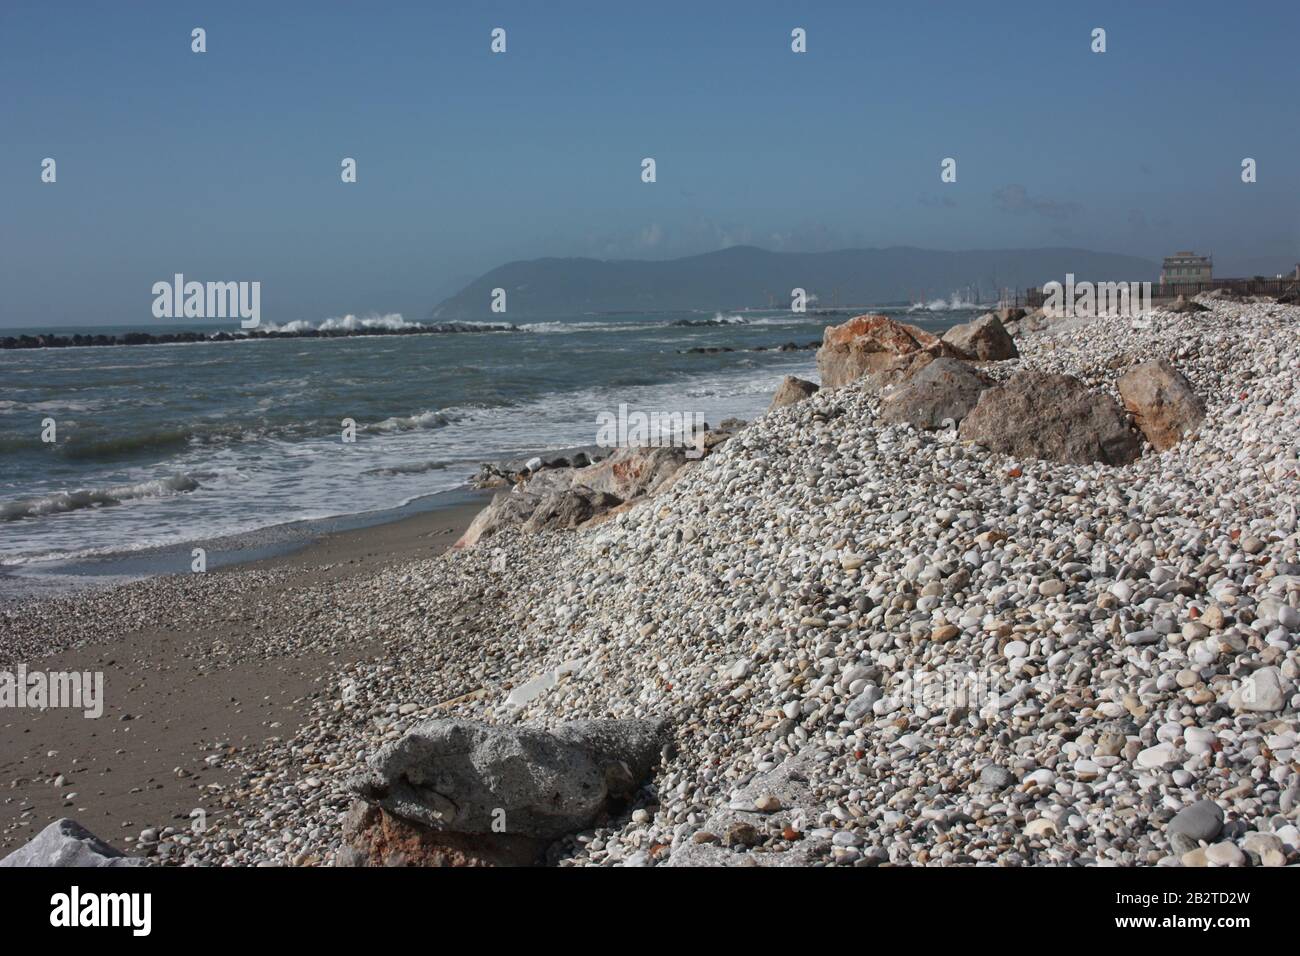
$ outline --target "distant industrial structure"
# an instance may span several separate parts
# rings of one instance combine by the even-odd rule
[[[1212,272],[1213,268],[1212,257],[1198,255],[1191,251],[1183,251],[1164,258],[1160,278],[1160,286],[1208,283],[1212,282]]]

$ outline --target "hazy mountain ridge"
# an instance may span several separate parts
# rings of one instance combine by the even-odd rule
[[[1070,248],[950,251],[900,247],[809,253],[773,252],[750,246],[738,246],[704,254],[668,260],[603,260],[588,258],[545,258],[511,262],[491,270],[436,306],[430,315],[436,319],[502,318],[612,311],[668,311],[779,307],[788,306],[792,288],[804,288],[818,306],[868,304],[942,298],[977,285],[987,300],[998,286],[1023,289],[1074,274],[1077,280],[1154,281],[1159,277],[1159,262],[1138,257]],[[506,315],[491,312],[492,293],[497,287],[506,290]]]

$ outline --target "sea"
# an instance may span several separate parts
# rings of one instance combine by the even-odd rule
[[[784,375],[816,379],[814,350],[778,351],[781,344],[807,345],[852,313],[746,311],[580,315],[517,323],[514,330],[0,350],[0,592],[5,579],[96,567],[97,557],[152,553],[183,544],[227,540],[272,527],[361,515],[372,521],[437,505],[473,477],[480,464],[597,442],[598,415],[630,411],[700,414],[710,423],[762,414]],[[974,306],[939,303],[924,309],[875,309],[935,332],[974,317]],[[0,330],[3,335],[238,330],[234,326],[154,324]],[[393,315],[325,320],[318,328],[399,328],[413,324]],[[352,422],[355,441],[344,441],[345,420]]]

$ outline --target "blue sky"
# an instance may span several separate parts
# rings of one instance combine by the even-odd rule
[[[261,280],[263,319],[279,322],[376,311],[418,318],[465,280],[510,259],[571,255],[665,258],[742,243],[800,251],[902,244],[951,249],[1068,245],[1155,257],[1186,247],[1215,254],[1221,271],[1300,259],[1298,3],[763,3],[218,2],[44,3],[4,0],[0,23],[0,325],[148,322],[152,284],[177,272],[198,280]],[[791,28],[807,28],[808,53],[790,52]],[[342,157],[358,160],[358,183],[340,182]],[[491,28],[507,29],[507,53],[489,52]],[[659,182],[641,183],[640,160],[655,157]],[[1258,160],[1258,182],[1240,182],[1242,157]],[[957,159],[957,183],[940,183],[942,158]],[[58,183],[40,182],[42,158],[56,158]],[[1090,52],[1092,28],[1107,29],[1107,53]],[[191,28],[207,30],[207,53],[191,53]]]

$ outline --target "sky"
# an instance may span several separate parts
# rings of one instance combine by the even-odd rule
[[[1217,275],[1300,262],[1299,4],[1292,2],[995,3],[945,2],[462,2],[2,2],[0,21],[0,325],[41,327],[150,322],[153,284],[182,272],[188,280],[261,281],[264,322],[394,313],[416,320],[477,275],[510,260],[553,256],[668,258],[745,244],[792,251],[899,245],[953,250],[1067,245],[1157,258],[1184,248],[1215,255]],[[357,183],[341,182],[343,158],[357,160]],[[506,53],[490,52],[492,29],[506,30]],[[807,53],[791,51],[792,29],[806,29]],[[656,159],[656,183],[641,182],[643,158]],[[956,182],[940,182],[943,159],[956,159]],[[191,51],[193,28],[205,29],[207,52]],[[1256,182],[1242,183],[1242,159],[1256,160]],[[41,182],[43,159],[55,159],[57,181]],[[1092,52],[1094,28],[1105,29],[1106,52]]]

